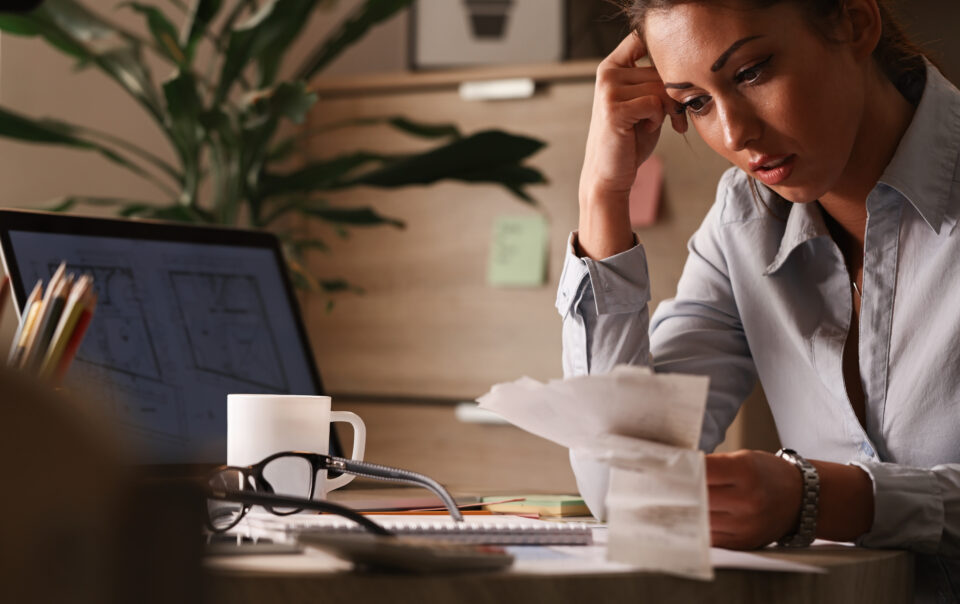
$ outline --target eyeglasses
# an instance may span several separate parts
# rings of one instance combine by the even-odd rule
[[[390,534],[381,527],[353,510],[330,502],[314,500],[318,473],[324,470],[332,470],[368,478],[401,483],[426,488],[439,497],[455,521],[462,522],[463,517],[449,493],[436,481],[424,475],[401,469],[315,453],[290,451],[274,454],[249,467],[223,466],[214,471],[207,479],[207,527],[214,532],[223,532],[237,525],[253,505],[260,505],[275,515],[288,515],[307,510],[339,514],[357,522],[376,534]],[[279,487],[285,492],[277,493]]]

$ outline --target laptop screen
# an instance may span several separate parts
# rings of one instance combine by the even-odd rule
[[[27,292],[41,278],[46,284],[62,260],[70,272],[92,274],[98,298],[95,314],[68,375],[67,383],[92,397],[116,421],[121,435],[133,446],[140,463],[153,465],[224,464],[226,455],[226,398],[228,393],[276,393],[321,394],[321,385],[275,238],[262,233],[162,224],[29,214],[23,225],[9,225],[9,212],[0,213],[5,260],[14,282],[18,304],[21,309]]]

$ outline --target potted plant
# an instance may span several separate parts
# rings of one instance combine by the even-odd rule
[[[308,250],[326,248],[324,240],[297,237],[284,219],[295,214],[330,223],[341,229],[381,225],[400,227],[404,224],[369,207],[343,207],[321,199],[317,194],[361,185],[390,188],[449,179],[501,185],[523,202],[534,203],[525,187],[545,181],[541,172],[522,163],[544,145],[538,140],[493,129],[465,135],[451,124],[422,124],[393,115],[381,120],[405,135],[436,140],[434,147],[422,153],[388,154],[370,150],[341,154],[289,168],[299,135],[280,135],[284,121],[300,124],[317,99],[308,82],[367,31],[409,5],[413,0],[364,0],[332,34],[320,41],[288,80],[278,77],[285,55],[313,12],[330,0],[240,0],[229,6],[221,0],[194,0],[190,6],[171,0],[168,9],[135,1],[123,3],[118,9],[136,11],[144,18],[144,32],[129,31],[74,0],[47,0],[30,13],[0,15],[0,30],[14,35],[38,37],[77,60],[79,67],[100,69],[132,96],[160,128],[178,160],[173,164],[134,142],[87,127],[54,119],[28,116],[0,107],[0,136],[36,143],[64,145],[101,154],[105,159],[149,181],[167,196],[166,203],[78,195],[59,200],[50,209],[64,211],[86,204],[115,207],[118,215],[274,229],[282,239],[292,276],[299,286],[328,293],[352,287],[342,279],[313,277],[302,268],[302,257]],[[161,58],[167,70],[158,83],[145,58],[149,53]],[[200,65],[198,47],[209,44],[210,55]],[[375,120],[360,120],[334,127],[361,127]],[[180,12],[180,27],[167,15],[170,9]]]

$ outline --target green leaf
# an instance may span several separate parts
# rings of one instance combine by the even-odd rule
[[[339,188],[342,182],[353,172],[364,166],[374,162],[381,163],[392,158],[392,156],[367,152],[356,152],[338,156],[328,160],[313,162],[295,171],[284,174],[265,173],[261,179],[261,193],[265,195],[274,195],[284,193],[303,193],[326,189]]]
[[[538,151],[544,144],[540,141],[491,129],[457,140],[422,154],[408,156],[388,162],[383,166],[346,181],[343,186],[359,184],[382,187],[396,187],[419,184],[428,184],[446,179],[474,182],[491,182],[500,184],[526,201],[532,200],[523,190],[524,185],[546,182],[541,173],[535,169],[518,165],[520,161]]]
[[[69,32],[78,42],[89,43],[120,36],[124,37],[114,26],[88,9],[83,5],[73,0],[47,0],[32,14],[37,17],[48,21],[62,31]]]
[[[200,117],[203,112],[202,102],[198,93],[196,79],[190,72],[178,71],[162,85],[168,113],[175,126],[186,127],[196,132],[200,132]]]
[[[160,50],[167,56],[176,63],[182,65],[186,63],[186,56],[178,41],[178,32],[171,22],[158,8],[136,2],[129,2],[121,5],[132,9],[146,17],[149,29]]]
[[[88,62],[89,54],[83,46],[63,34],[60,29],[42,17],[43,13],[38,10],[28,15],[0,15],[0,30],[15,35],[28,37],[43,36],[51,45],[77,60],[81,63]]]
[[[183,190],[180,200],[181,205],[195,203],[200,180],[200,164],[201,146],[205,133],[201,119],[203,112],[202,102],[198,93],[196,79],[191,73],[179,71],[163,84],[163,89],[168,117],[168,130],[180,156],[184,167]]]
[[[422,122],[417,122],[401,116],[389,118],[387,122],[393,127],[406,133],[418,137],[431,139],[436,138],[449,138],[460,139],[462,135],[457,127],[453,124],[430,124]]]
[[[347,48],[359,40],[374,26],[390,18],[411,4],[413,0],[365,0],[362,6],[353,12],[340,26],[337,31],[327,37],[324,42],[317,46],[298,70],[293,79],[308,81]]]
[[[180,38],[180,47],[184,50],[187,63],[191,62],[194,56],[197,45],[222,6],[222,0],[194,0]]]
[[[300,136],[307,137],[345,128],[371,126],[385,124],[393,127],[409,135],[430,139],[443,138],[461,138],[462,134],[454,124],[445,123],[439,124],[433,123],[417,122],[401,116],[392,116],[390,117],[372,117],[356,118],[334,122],[317,127],[305,132]]]
[[[405,223],[401,220],[384,216],[372,208],[368,207],[353,208],[324,206],[326,207],[302,208],[301,213],[314,218],[338,225],[347,225],[355,227],[367,227],[387,225],[405,229]]]
[[[134,172],[139,176],[154,180],[152,176],[138,165],[119,154],[110,148],[90,140],[80,135],[76,127],[68,123],[50,119],[39,119],[35,120],[6,109],[0,107],[0,136],[31,143],[42,144],[54,144],[63,145],[79,149],[95,151],[112,162]]]
[[[361,294],[365,293],[365,290],[352,284],[346,280],[342,279],[326,279],[319,281],[320,287],[327,293],[338,293],[349,292]]]
[[[252,17],[245,23],[239,26],[230,33],[216,93],[216,104],[222,101],[243,71],[252,60],[258,60],[261,72],[261,87],[272,81],[276,68],[276,62],[293,41],[306,22],[317,0],[273,0],[266,4]],[[271,72],[269,78],[264,78],[265,70]]]
[[[15,35],[31,37],[42,34],[42,29],[34,18],[28,15],[0,14],[0,30]]]

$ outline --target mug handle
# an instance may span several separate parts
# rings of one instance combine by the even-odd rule
[[[349,422],[353,428],[353,449],[349,459],[361,461],[363,458],[365,448],[366,432],[365,425],[362,420],[357,414],[347,411],[331,411],[331,423],[336,422]],[[335,478],[326,480],[325,493],[346,485],[357,476],[345,473]]]

